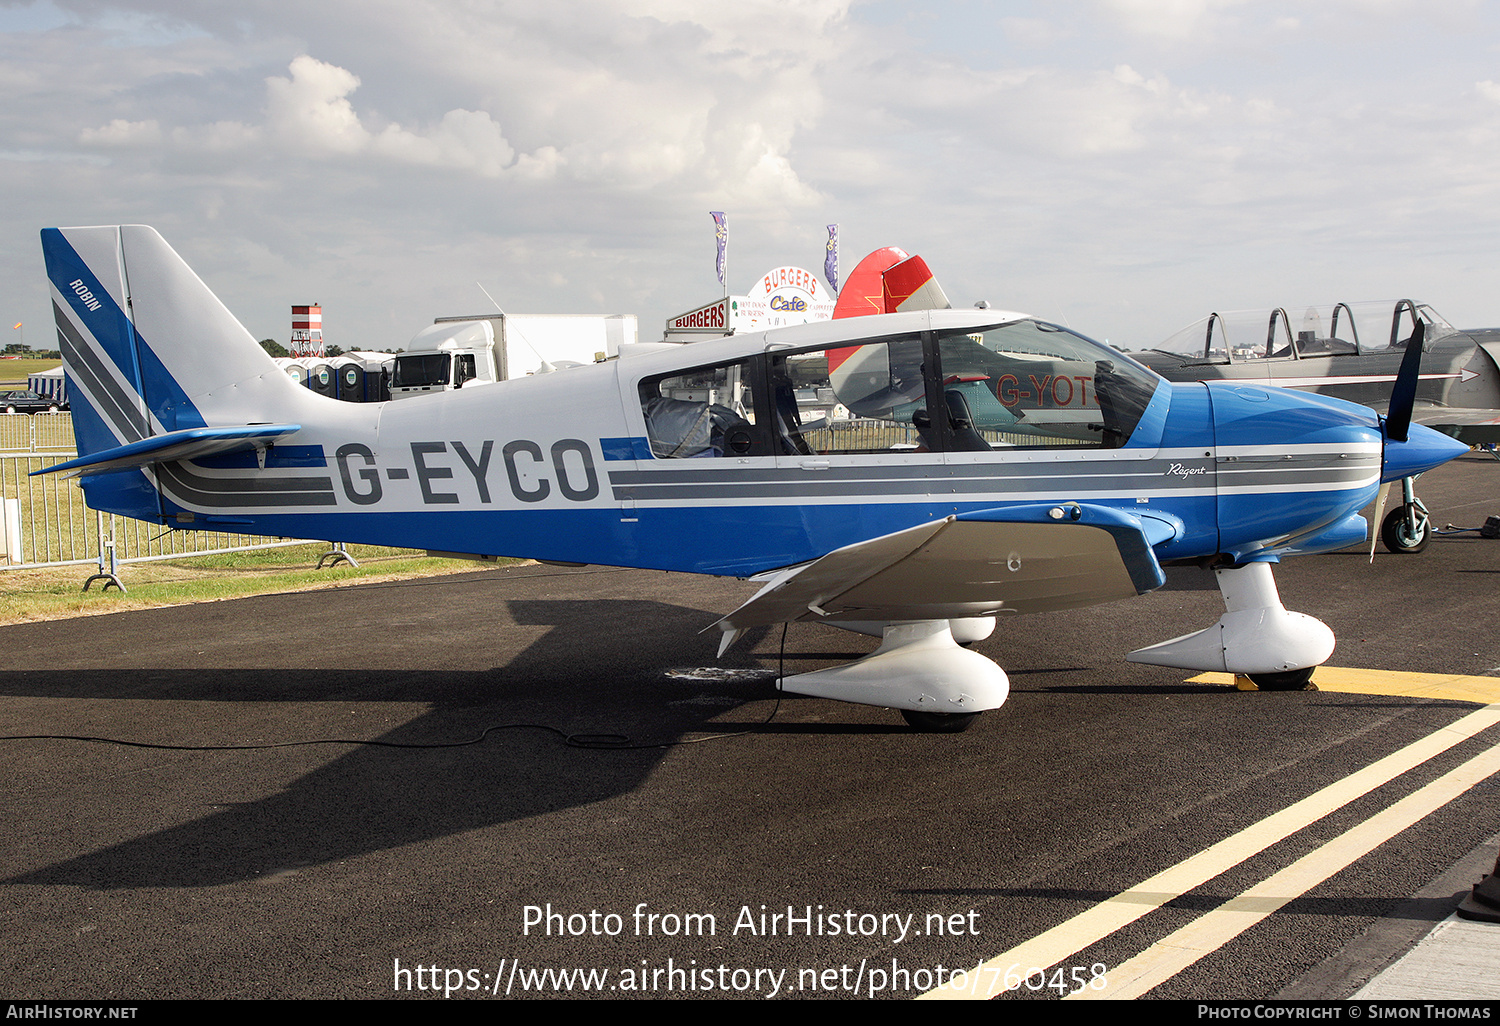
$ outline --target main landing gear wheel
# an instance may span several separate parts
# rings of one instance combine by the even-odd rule
[[[959,733],[965,731],[978,717],[980,713],[939,713],[902,709],[901,713],[906,722],[917,731],[932,733]]]
[[[1308,668],[1284,672],[1247,674],[1248,678],[1260,691],[1287,691],[1302,690],[1310,683],[1314,668]]]
[[[1416,528],[1414,532],[1407,522],[1408,507],[1404,505],[1392,511],[1384,518],[1381,527],[1381,539],[1385,547],[1392,553],[1414,554],[1419,553],[1428,546],[1432,535],[1430,522],[1424,510],[1418,507],[1415,511]]]

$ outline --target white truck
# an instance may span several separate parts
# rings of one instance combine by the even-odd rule
[[[491,384],[496,382],[618,356],[620,346],[637,342],[638,331],[636,315],[515,315],[497,314],[472,317],[441,317],[414,337],[405,352],[396,356],[389,388],[392,401],[432,392]]]

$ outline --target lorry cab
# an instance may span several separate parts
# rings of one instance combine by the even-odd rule
[[[390,391],[393,400],[421,394],[496,383],[499,379],[495,361],[495,344],[493,328],[487,320],[456,322],[442,322],[429,326],[414,337],[407,351],[395,358]]]

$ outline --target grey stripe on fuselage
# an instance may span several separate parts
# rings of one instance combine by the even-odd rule
[[[1072,476],[1118,479],[1160,477],[1173,462],[1212,470],[1215,461],[1201,457],[1194,460],[1149,459],[1129,461],[1100,461],[1091,465],[1077,461],[1004,462],[855,465],[833,465],[811,468],[796,465],[797,461],[824,461],[843,458],[841,453],[787,458],[792,464],[777,467],[697,466],[684,461],[665,469],[609,471],[609,477],[613,485],[760,483],[785,482],[789,476],[804,475],[846,482],[864,481],[879,482],[925,479],[942,480],[971,478],[1023,480],[1054,480],[1061,469]]]
[[[1342,485],[1349,486],[1378,476],[1379,466],[1377,462],[1372,466],[1302,467],[1220,467],[1218,471],[1220,485],[1238,486],[1253,478],[1255,482],[1266,482],[1276,484],[1286,484],[1303,482],[1318,486]]]
[[[337,503],[331,477],[250,476],[231,478],[208,477],[193,473],[183,462],[158,464],[160,486],[176,502],[185,506],[200,506],[216,508],[333,505]]]
[[[1222,475],[1217,486],[1253,490],[1337,490],[1365,486],[1378,476],[1379,457],[1341,459],[1338,453],[1326,453],[1260,463],[1216,464],[1213,459],[1150,459],[1122,465],[1101,464],[1092,473],[1077,462],[1036,464],[907,465],[898,467],[758,468],[685,468],[678,470],[614,471],[608,474],[615,498],[643,500],[794,498],[997,494],[1009,498],[1089,495],[1188,495],[1215,491],[1215,475]]]

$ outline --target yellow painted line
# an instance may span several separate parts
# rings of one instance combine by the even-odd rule
[[[1340,693],[1454,700],[1486,705],[1500,702],[1500,677],[1484,676],[1414,673],[1398,671],[1320,666],[1313,672],[1313,682],[1319,690]],[[1234,676],[1227,673],[1205,673],[1191,678],[1189,682],[1234,685]]]
[[[1500,722],[1500,703],[1476,711],[1239,832],[1164,871],[993,958],[974,971],[941,988],[919,995],[919,999],[949,1000],[988,999],[1006,990],[1005,975],[1013,970],[1023,977],[1038,969],[1045,970],[1124,927],[1409,770]]]
[[[1285,869],[1158,942],[1139,955],[1109,970],[1106,987],[1096,990],[1087,987],[1068,996],[1077,1000],[1138,998],[1226,944],[1279,909],[1500,770],[1500,744],[1496,745],[1293,863]]]

